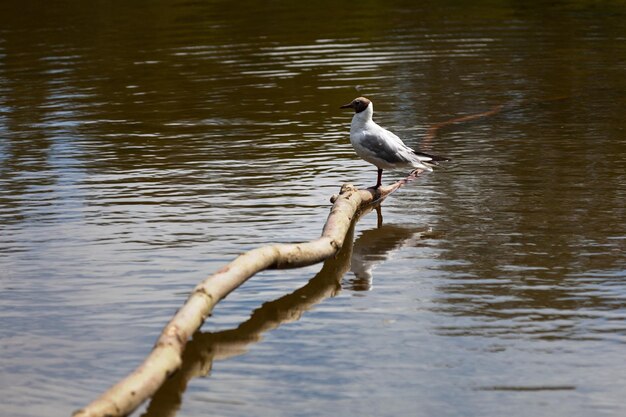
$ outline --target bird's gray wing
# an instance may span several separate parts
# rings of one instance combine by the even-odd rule
[[[397,137],[386,130],[385,135],[377,134],[370,132],[364,132],[362,139],[360,142],[363,148],[364,148],[377,158],[382,159],[391,164],[399,164],[411,162],[410,151]]]

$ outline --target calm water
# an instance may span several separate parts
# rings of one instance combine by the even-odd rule
[[[153,416],[621,416],[626,414],[626,76],[626,6],[621,2],[455,2],[338,2],[163,1],[54,3],[3,1],[0,14],[0,416],[65,416],[88,402],[142,361],[162,328],[196,283],[241,252],[266,243],[304,241],[318,236],[329,209],[328,199],[345,182],[369,186],[375,182],[375,168],[356,158],[347,138],[351,114],[337,108],[360,94],[374,100],[377,122],[397,132],[409,145],[452,157],[454,162],[400,190],[355,226],[352,245],[323,266],[259,274],[223,301],[187,349],[184,368],[136,415]],[[450,118],[483,112],[503,103],[505,111],[485,119],[441,129],[434,140],[424,144],[427,127]],[[405,173],[385,173],[388,182]]]

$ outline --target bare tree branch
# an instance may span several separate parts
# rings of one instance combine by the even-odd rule
[[[295,244],[279,244],[264,246],[244,253],[196,286],[187,300],[163,330],[152,351],[140,366],[84,408],[75,412],[74,417],[100,417],[126,416],[154,394],[169,376],[181,367],[183,351],[189,339],[202,325],[217,303],[255,274],[266,269],[275,268],[279,269],[301,267],[320,262],[336,254],[341,248],[352,221],[358,213],[374,203],[382,200],[401,187],[421,174],[421,170],[416,170],[407,177],[393,184],[375,189],[371,188],[360,190],[349,184],[342,186],[340,193],[330,198],[333,205],[323,229],[321,237],[312,241]]]

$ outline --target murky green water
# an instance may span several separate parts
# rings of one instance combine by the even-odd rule
[[[374,212],[355,225],[354,244],[323,266],[262,273],[225,299],[189,346],[184,369],[137,415],[220,416],[619,416],[626,414],[626,120],[626,5],[621,2],[420,2],[235,2],[29,2],[4,1],[0,6],[0,415],[13,416],[65,416],[88,402],[142,361],[163,326],[196,283],[241,252],[266,243],[302,241],[318,237],[329,208],[328,198],[345,182],[369,186],[375,182],[376,169],[355,157],[348,140],[350,114],[337,108],[360,94],[375,102],[375,119],[415,147],[450,156],[454,162],[402,189],[382,204],[382,225]],[[422,142],[430,125],[450,118],[483,112],[505,103],[503,112],[483,120],[442,128],[433,142]],[[405,173],[385,173],[388,182]]]

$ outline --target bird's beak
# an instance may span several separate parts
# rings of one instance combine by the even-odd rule
[[[346,108],[353,108],[354,106],[352,102],[341,106],[340,107],[341,109]]]

